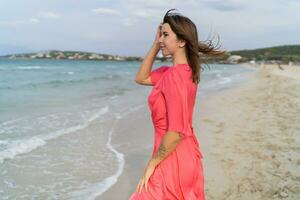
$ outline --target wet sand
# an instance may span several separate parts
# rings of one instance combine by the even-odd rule
[[[265,65],[263,66],[253,66],[259,69],[255,74],[251,75],[248,82],[240,86],[201,96],[197,101],[194,113],[193,125],[200,145],[200,149],[203,155],[206,200],[221,200],[286,199],[293,200],[300,199],[300,87],[300,66],[281,66],[283,70],[279,69],[277,65]],[[149,111],[147,105],[139,110],[122,119],[116,128],[112,141],[116,149],[124,154],[125,162],[124,170],[117,183],[96,199],[127,199],[135,189],[138,182],[151,155],[153,140],[153,129]]]

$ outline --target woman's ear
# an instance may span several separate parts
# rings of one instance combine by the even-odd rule
[[[182,48],[186,45],[186,41],[182,40],[179,40],[179,47]]]

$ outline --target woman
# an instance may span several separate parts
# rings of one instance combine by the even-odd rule
[[[200,151],[198,142],[192,126],[192,121],[193,111],[198,84],[200,80],[200,53],[215,55],[223,54],[210,44],[198,43],[197,29],[194,23],[188,18],[177,13],[170,12],[176,9],[170,9],[165,15],[163,21],[157,29],[155,40],[150,50],[144,59],[136,76],[136,82],[143,85],[152,85],[154,86],[148,98],[148,102],[155,131],[155,137],[152,157],[148,163],[143,175],[138,184],[135,192],[131,195],[130,200],[191,200],[205,200],[203,171],[202,164],[202,155]],[[155,58],[161,48],[163,56],[172,56],[173,66],[162,66],[156,69],[151,72],[152,65]]]

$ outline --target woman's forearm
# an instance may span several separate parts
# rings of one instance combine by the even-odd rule
[[[159,49],[159,44],[155,43],[153,43],[153,44],[145,57],[142,62],[138,71],[136,75],[135,80],[138,81],[146,79],[150,75],[152,68],[153,63],[158,53],[160,48]]]
[[[167,132],[163,137],[162,141],[156,154],[151,158],[150,163],[156,166],[175,150],[175,149],[177,145],[182,139],[178,132]]]

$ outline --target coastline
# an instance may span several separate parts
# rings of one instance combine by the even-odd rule
[[[193,124],[203,157],[203,162],[205,182],[205,190],[207,199],[277,199],[285,198],[292,199],[300,198],[300,173],[296,169],[300,164],[299,156],[300,152],[298,132],[300,128],[300,119],[299,115],[300,107],[300,67],[282,65],[282,70],[276,65],[268,65],[260,66],[256,65],[257,72],[250,76],[248,82],[240,86],[201,96],[197,100],[194,112]],[[153,141],[153,129],[148,107],[146,106],[121,120],[112,139],[112,143],[118,151],[124,154],[125,163],[123,172],[118,179],[117,183],[96,199],[127,199],[135,189],[138,182],[150,157]],[[129,117],[133,122],[128,123]]]

